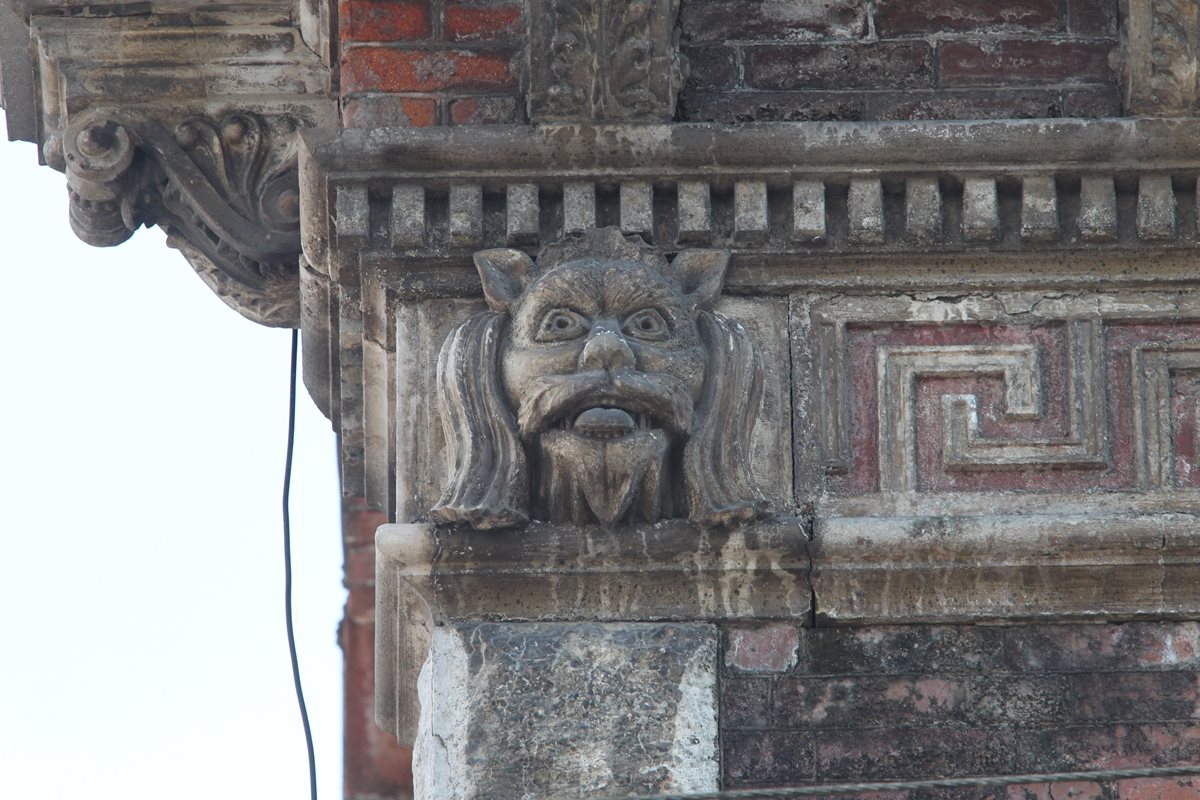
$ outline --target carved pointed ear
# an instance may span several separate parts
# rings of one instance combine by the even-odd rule
[[[730,258],[729,251],[693,249],[681,252],[676,256],[673,265],[680,280],[682,291],[692,298],[697,308],[708,309],[712,307],[721,291],[725,274]]]
[[[534,266],[532,259],[522,251],[504,248],[498,248],[477,252],[474,256],[474,262],[481,278],[484,296],[490,308],[496,312],[508,313],[515,300],[523,291],[531,279]]]

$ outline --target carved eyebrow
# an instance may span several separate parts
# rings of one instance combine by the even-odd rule
[[[528,290],[527,307],[536,319],[552,308],[569,307],[594,317],[600,309],[599,287],[593,277],[576,272],[569,276],[552,273],[544,277]]]
[[[605,294],[606,306],[610,311],[628,313],[652,306],[673,318],[680,312],[678,293],[668,287],[657,284],[647,284],[640,281],[612,280],[605,282]]]

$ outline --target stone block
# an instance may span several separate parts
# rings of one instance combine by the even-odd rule
[[[917,244],[926,245],[934,243],[941,239],[942,231],[942,213],[940,188],[936,178],[911,178],[905,181],[905,238]]]
[[[963,223],[963,235],[967,240],[983,242],[996,239],[999,234],[999,213],[997,191],[994,178],[970,177],[964,182],[962,219]]]
[[[849,223],[848,240],[855,244],[878,244],[884,242],[883,192],[879,178],[853,179],[850,184],[848,200],[848,217]]]
[[[1081,238],[1087,242],[1099,242],[1112,241],[1117,238],[1117,208],[1115,188],[1112,178],[1107,176],[1086,176],[1081,179],[1079,226]]]
[[[1051,241],[1058,237],[1058,219],[1057,193],[1054,178],[1046,176],[1028,176],[1022,180],[1022,202],[1021,235],[1024,241]]]
[[[797,241],[815,243],[825,241],[826,231],[825,187],[823,181],[798,181],[793,184],[793,223],[792,238]]]
[[[415,794],[427,800],[500,800],[504,798],[585,798],[605,795],[710,792],[719,788],[716,687],[717,632],[705,624],[661,623],[566,624],[473,623],[442,626],[434,630],[429,658],[420,677],[421,729],[414,755]]]
[[[734,240],[744,242],[760,242],[768,239],[769,227],[769,219],[766,184],[760,181],[739,181],[735,184],[734,203]]]
[[[1137,218],[1137,232],[1140,239],[1152,241],[1165,241],[1175,238],[1175,227],[1176,201],[1170,175],[1142,175],[1138,181]]]

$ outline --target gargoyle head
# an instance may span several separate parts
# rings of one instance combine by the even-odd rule
[[[442,414],[452,458],[449,486],[430,515],[435,521],[487,528],[518,526],[532,518],[560,522],[613,524],[685,516],[702,525],[729,525],[761,515],[766,504],[751,480],[747,457],[750,436],[761,404],[762,364],[745,328],[711,311],[721,289],[729,253],[689,249],[669,261],[654,249],[613,229],[601,229],[544,249],[536,263],[520,250],[484,250],[475,256],[489,310],[473,316],[449,335],[439,359],[438,380]]]

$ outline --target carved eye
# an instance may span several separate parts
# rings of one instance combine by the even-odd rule
[[[668,324],[658,310],[652,308],[648,308],[636,312],[626,319],[624,326],[624,331],[627,335],[640,339],[650,341],[660,341],[666,339],[670,332]]]
[[[566,341],[579,338],[586,334],[589,328],[589,321],[582,315],[569,309],[555,309],[550,311],[544,316],[536,336],[537,341],[549,342]]]

